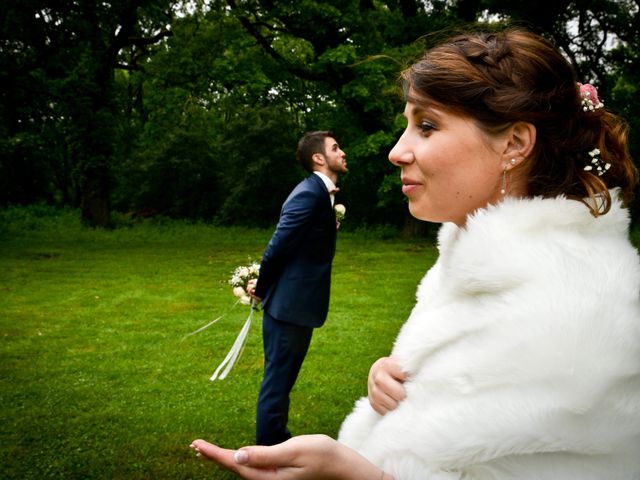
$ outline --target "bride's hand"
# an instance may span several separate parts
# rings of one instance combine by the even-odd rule
[[[356,452],[325,435],[303,435],[274,446],[248,446],[236,451],[222,448],[202,440],[195,440],[191,446],[200,455],[235,473],[246,480],[301,480],[308,479],[363,480],[381,477],[382,471]],[[384,477],[389,480],[390,475]]]
[[[368,378],[368,395],[369,401],[373,409],[382,416],[398,407],[399,402],[403,400],[406,396],[406,392],[403,383],[407,380],[407,375],[401,368],[397,359],[393,357],[384,357],[377,360],[371,367]]]

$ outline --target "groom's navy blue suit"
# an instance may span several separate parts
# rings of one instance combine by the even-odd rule
[[[257,444],[268,445],[279,443],[292,437],[287,427],[289,405],[289,394],[294,385],[311,340],[313,329],[324,324],[328,312],[332,261],[335,253],[336,239],[336,221],[329,193],[321,178],[316,174],[312,174],[296,186],[284,203],[276,229],[263,255],[255,296],[262,298],[263,314],[263,339],[265,358],[265,370],[257,407]]]

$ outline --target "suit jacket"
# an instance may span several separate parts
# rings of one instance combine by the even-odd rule
[[[506,199],[471,216],[463,229],[446,223],[439,232],[440,258],[419,285],[415,307],[396,340],[393,352],[411,377],[405,384],[407,396],[396,409],[384,416],[377,415],[364,397],[342,426],[340,439],[399,480],[457,479],[480,480],[640,480],[640,258],[628,239],[628,213],[617,200],[606,215],[594,218],[583,204],[561,197],[544,199]]]
[[[335,253],[336,237],[336,221],[329,194],[321,178],[317,174],[312,174],[297,185],[283,204],[278,225],[263,255],[255,294],[262,299],[263,309],[271,316],[281,321],[309,327],[319,327],[324,323],[328,312],[332,261]]]

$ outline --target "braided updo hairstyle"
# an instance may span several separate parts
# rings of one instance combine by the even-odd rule
[[[626,125],[621,119],[604,108],[584,112],[574,70],[558,50],[544,38],[520,28],[512,28],[498,33],[476,32],[458,36],[428,51],[419,61],[402,73],[406,99],[417,104],[434,103],[451,112],[472,118],[482,130],[490,134],[500,132],[516,121],[530,122],[536,129],[536,142],[530,158],[522,167],[526,169],[526,193],[530,196],[554,197],[562,194],[585,203],[594,216],[605,214],[611,207],[610,188],[619,187],[621,200],[627,204],[631,199],[637,180],[637,172],[628,150]],[[603,176],[583,169],[592,161],[588,153],[599,148],[602,161],[612,166]]]

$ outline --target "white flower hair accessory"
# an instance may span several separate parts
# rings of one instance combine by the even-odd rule
[[[601,108],[605,105],[603,103],[599,98],[597,90],[593,85],[587,83],[587,84],[578,83],[582,106],[583,111],[588,112]]]
[[[595,170],[600,177],[610,169],[611,165],[610,163],[604,163],[600,156],[600,150],[596,148],[589,152],[589,156],[591,157],[590,163],[585,166],[584,169],[586,171],[591,171]]]

